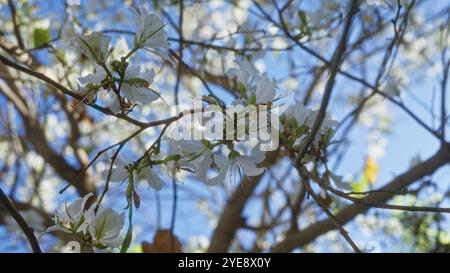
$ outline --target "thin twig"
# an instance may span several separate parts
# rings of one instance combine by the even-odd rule
[[[17,40],[19,48],[21,49],[25,49],[25,48],[22,36],[21,36],[19,23],[17,22],[16,9],[12,0],[8,0],[8,5],[10,10],[12,23],[13,23],[13,28],[14,34]]]
[[[295,160],[294,165],[297,166],[300,164],[302,159],[315,139],[316,135],[319,131],[323,120],[326,114],[327,107],[330,100],[332,91],[334,86],[336,76],[338,72],[345,52],[347,40],[349,35],[352,21],[354,15],[358,9],[358,0],[353,0],[349,9],[349,12],[345,24],[342,36],[333,56],[331,63],[330,71],[330,75],[326,85],[323,97],[318,114],[317,115],[313,126],[310,133],[305,141],[305,145],[303,147],[299,152]]]
[[[297,167],[299,174],[303,179],[302,179],[304,183],[303,183],[308,193],[314,200],[319,206],[322,210],[327,216],[343,237],[349,244],[355,252],[360,253],[362,252],[356,244],[351,238],[348,233],[343,226],[343,224],[339,222],[339,221],[322,202],[312,188],[309,181],[310,175],[306,174],[308,173],[301,168],[303,167]]]

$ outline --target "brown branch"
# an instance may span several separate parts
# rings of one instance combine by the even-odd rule
[[[331,212],[323,203],[320,199],[318,195],[315,193],[310,184],[309,180],[309,176],[307,176],[307,172],[304,171],[302,167],[297,167],[297,169],[299,173],[299,175],[303,177],[303,183],[308,193],[318,205],[327,216],[328,218],[339,232],[342,236],[349,244],[356,253],[361,253],[361,251],[354,241],[353,241],[349,235],[347,229],[346,231],[343,225]]]
[[[35,151],[44,158],[61,177],[67,181],[71,181],[78,174],[79,170],[69,164],[64,157],[56,152],[49,144],[46,138],[44,130],[40,127],[39,122],[35,115],[30,111],[26,102],[21,94],[21,87],[19,82],[7,82],[10,84],[3,83],[0,81],[2,87],[0,91],[8,100],[12,102],[15,108],[16,108],[22,119],[27,139],[33,146]],[[94,182],[90,176],[84,175],[81,183],[78,183],[76,188],[80,195],[84,195],[90,192],[95,192],[95,187]],[[6,73],[9,73],[8,68],[0,65],[0,69]]]
[[[207,251],[209,253],[227,252],[233,240],[238,228],[245,224],[245,222],[242,218],[241,214],[248,200],[261,180],[264,174],[253,177],[244,177],[238,189],[234,192],[223,210],[212,236],[210,244]],[[265,166],[271,166],[279,159],[279,151],[274,151],[266,153],[266,158],[262,165]]]
[[[359,4],[359,0],[352,0],[347,17],[344,28],[342,36],[332,58],[330,70],[330,75],[326,85],[320,108],[311,131],[305,140],[305,144],[298,154],[293,165],[300,166],[301,161],[311,145],[320,129],[322,122],[325,117],[328,105],[335,82],[336,74],[337,76],[344,55],[353,17],[356,13],[358,9]]]
[[[423,212],[446,213],[450,213],[450,208],[442,207],[437,207],[417,206],[395,205],[383,203],[370,203],[363,199],[353,197],[341,191],[335,189],[329,186],[328,185],[327,190],[340,197],[348,200],[354,203],[360,204],[368,207],[385,209],[405,211],[418,212]],[[397,195],[399,193],[393,193]]]
[[[54,80],[48,77],[42,73],[36,72],[16,63],[9,60],[4,56],[0,55],[0,62],[8,66],[25,73],[41,80],[63,93],[80,101],[83,101],[83,97],[76,93],[70,90]],[[148,123],[142,122],[134,119],[125,115],[118,115],[114,113],[109,109],[100,106],[95,104],[86,104],[89,106],[107,115],[110,115],[124,120],[130,123],[140,127],[148,126]]]
[[[342,70],[339,67],[338,73],[345,77],[358,83],[370,89],[373,93],[381,96],[397,106],[415,121],[423,128],[438,139],[441,139],[440,134],[431,128],[422,120],[400,101],[399,101],[383,92],[377,87],[371,84],[364,79],[357,76],[349,72]],[[326,58],[322,56],[318,53],[299,41],[288,29],[286,25],[284,24],[282,15],[280,16],[281,24],[277,22],[268,14],[262,9],[258,3],[254,1],[254,4],[265,17],[266,19],[272,23],[282,31],[286,36],[289,39],[293,42],[300,48],[310,55],[316,58],[325,64],[329,69],[332,65],[332,62],[327,60]]]
[[[0,201],[19,226],[23,232],[27,239],[34,253],[40,253],[42,252],[38,242],[33,231],[28,225],[24,219],[8,198],[1,188],[0,189]]]
[[[433,174],[438,169],[450,162],[450,144],[448,143],[441,147],[438,152],[426,160],[398,176],[381,188],[379,192],[374,192],[363,198],[363,202],[372,203],[384,203],[393,197],[394,197],[396,192],[399,192],[416,181],[422,178]],[[288,252],[295,248],[304,246],[312,242],[318,237],[334,229],[335,227],[331,221],[327,219],[315,223],[302,230],[295,233],[287,234],[284,240],[273,247],[272,252]],[[360,204],[352,204],[341,210],[335,217],[343,224],[347,223],[357,216],[366,212],[371,208]]]
[[[13,23],[13,28],[14,34],[17,40],[19,48],[22,49],[26,48],[25,47],[24,44],[20,31],[19,25],[17,21],[16,10],[14,4],[12,0],[8,0],[8,5],[10,10],[12,23]]]

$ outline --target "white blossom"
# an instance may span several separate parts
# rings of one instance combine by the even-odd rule
[[[237,81],[241,84],[240,88],[244,87],[247,94],[247,103],[252,104],[266,104],[273,101],[275,99],[276,91],[276,85],[274,81],[269,79],[266,73],[260,74],[256,68],[252,64],[246,60],[237,60],[238,68],[232,68],[228,70],[228,74],[233,77],[236,77]]]
[[[136,19],[137,29],[135,37],[135,44],[140,47],[153,48],[168,48],[169,46],[167,39],[167,34],[164,29],[164,25],[160,18],[156,15],[147,11],[144,7],[141,7],[140,10],[132,10]]]
[[[155,166],[150,167],[145,167],[138,171],[137,177],[141,180],[136,181],[145,180],[148,185],[156,190],[161,190],[163,182],[160,177],[156,174],[155,170]],[[110,182],[115,183],[120,183],[124,181],[128,178],[129,174],[127,167],[128,163],[119,158],[117,158],[111,171]],[[109,168],[103,172],[103,177],[107,177],[109,170]],[[135,187],[136,189],[139,183],[135,183]]]
[[[123,212],[119,213],[110,208],[104,208],[100,206],[96,212],[93,210],[94,206],[92,206],[86,214],[88,229],[90,234],[92,238],[92,242],[94,246],[100,244],[104,246],[115,247],[119,247],[123,239],[120,235],[120,232],[123,227],[124,223],[125,216]]]
[[[98,93],[97,92],[98,97],[105,101],[106,107],[110,109],[111,111],[115,113],[119,113],[121,110],[121,106],[117,95],[116,94],[104,89],[100,89]]]
[[[128,171],[125,167],[129,164],[128,163],[119,158],[116,158],[114,162],[114,166],[111,170],[110,182],[115,183],[120,183],[124,181],[128,176],[129,175]],[[109,169],[104,170],[102,174],[103,177],[107,177],[108,174],[110,170]]]
[[[80,89],[81,93],[87,92],[89,91],[88,84],[95,84],[99,85],[107,77],[107,73],[100,65],[95,65],[95,71],[93,74],[89,74],[83,77],[78,78],[79,82],[85,86]],[[112,112],[117,113],[121,111],[120,103],[118,99],[117,95],[103,88],[100,88],[97,93],[97,97],[101,99],[101,100],[105,102],[105,106],[111,110]]]
[[[265,104],[271,102],[275,99],[276,92],[275,91],[276,85],[274,81],[269,79],[266,73],[265,72],[262,76],[258,77],[256,84],[256,89],[255,93],[256,97],[256,104]]]
[[[110,208],[103,208],[102,206],[92,205],[89,209],[85,209],[86,201],[94,194],[90,193],[81,198],[77,199],[69,205],[66,202],[54,215],[55,224],[49,228],[44,232],[61,231],[79,236],[79,238],[86,246],[91,247],[95,250],[100,249],[104,249],[108,247],[114,248],[119,246],[123,240],[120,234],[120,232],[124,224],[124,213],[119,213]]]
[[[86,35],[80,34],[75,36],[75,44],[78,50],[88,58],[95,62],[99,64],[104,63],[107,57],[108,57],[108,53],[109,45],[111,41],[111,37],[110,37],[99,32],[95,32],[90,35]]]
[[[338,122],[331,117],[330,113],[326,112],[321,124],[319,131],[320,134],[324,134],[330,129],[334,128],[338,123]],[[306,122],[307,126],[311,128],[313,127],[317,117],[319,110],[315,110],[311,112],[310,118],[308,118]]]
[[[64,203],[64,205],[56,212],[54,217],[55,225],[48,228],[45,232],[50,232],[59,230],[68,233],[74,233],[86,230],[86,224],[84,212],[84,208],[87,201],[94,194],[90,193],[82,197],[77,199],[70,204]]]
[[[200,179],[205,178],[208,170],[211,166],[213,161],[212,150],[204,145],[201,141],[193,140],[183,140],[179,142],[179,146],[181,151],[186,154],[190,153],[190,157],[187,157],[188,161],[185,164],[194,170],[196,174]]]
[[[167,140],[168,148],[168,155],[178,155],[181,157],[177,160],[171,160],[166,164],[169,177],[179,180],[180,178],[179,172],[189,170],[194,172],[199,171],[200,174],[204,171],[199,168],[198,162],[204,157],[199,157],[199,152],[202,153],[202,150],[196,150],[200,147],[205,147],[198,141],[180,140],[178,141],[170,138]]]
[[[153,69],[141,72],[140,66],[131,66],[126,69],[120,91],[121,95],[131,101],[137,103],[147,103],[159,99],[159,94],[155,91],[151,90],[149,86],[153,81],[155,74]],[[78,78],[80,83],[86,86],[91,83],[96,84],[100,84],[107,76],[107,72],[98,65],[96,65],[95,73]],[[120,104],[117,95],[102,89],[101,98],[105,100],[108,107],[116,113],[121,111]]]
[[[240,179],[246,176],[248,177],[261,175],[264,172],[265,168],[255,166],[264,160],[265,156],[264,152],[259,149],[259,144],[252,149],[251,155],[242,155],[237,152],[233,152],[229,154],[228,158],[221,154],[214,155],[214,160],[219,170],[218,175],[214,177],[210,178],[204,179],[204,181],[207,185],[212,186],[217,185],[221,183],[228,177],[235,179]]]
[[[141,72],[140,66],[129,66],[126,70],[122,86],[120,91],[123,96],[133,102],[138,103],[148,103],[158,99],[160,95],[148,87],[153,81],[155,74],[153,69],[147,71]]]
[[[83,77],[78,78],[79,82],[84,85],[86,85],[90,83],[99,84],[107,77],[107,73],[106,72],[101,66],[97,65],[95,65],[95,70],[94,74],[89,74]]]
[[[142,169],[139,174],[139,177],[147,182],[149,186],[156,190],[161,190],[163,183],[163,182],[159,176],[155,171],[155,167],[146,167]]]
[[[251,86],[253,81],[258,74],[258,72],[249,61],[245,60],[236,60],[238,61],[234,61],[238,64],[238,68],[232,68],[227,71],[227,72],[230,76],[234,76],[238,79],[236,80],[246,87]]]
[[[313,111],[309,109],[300,102],[295,103],[297,104],[291,105],[286,109],[285,116],[288,119],[295,119],[296,122],[298,126],[302,126],[311,115]]]
[[[337,175],[330,172],[328,172],[330,176],[337,188],[345,190],[351,190],[351,187],[349,183],[345,182],[344,183],[343,176]]]

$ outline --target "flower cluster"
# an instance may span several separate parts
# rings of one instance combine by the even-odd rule
[[[227,105],[214,95],[203,96],[200,102],[202,113],[204,104],[217,107],[212,110],[220,123],[228,125],[224,127],[217,126],[223,138],[211,138],[203,136],[199,139],[179,139],[174,136],[174,130],[163,130],[155,142],[135,161],[127,161],[116,154],[112,159],[111,168],[106,169],[103,175],[108,183],[127,183],[126,197],[130,216],[129,229],[121,247],[126,248],[131,238],[133,204],[137,209],[140,205],[140,200],[137,190],[142,181],[155,190],[162,190],[163,184],[160,174],[165,171],[167,176],[179,182],[186,175],[195,174],[197,179],[209,186],[219,185],[227,181],[241,181],[245,177],[261,176],[265,170],[264,163],[267,150],[262,149],[263,141],[251,139],[252,135],[269,126],[271,133],[281,134],[282,144],[293,156],[305,146],[305,140],[318,120],[318,110],[310,109],[298,102],[286,108],[285,114],[280,117],[276,82],[266,74],[259,71],[244,57],[235,61],[235,67],[228,69],[227,74],[234,90],[235,99],[230,105],[242,107],[230,114]],[[163,50],[169,46],[163,23],[158,16],[142,8],[133,11],[136,19],[136,30],[133,47],[126,55],[117,60],[110,60],[109,47],[112,38],[96,31],[90,35],[78,35],[76,39],[77,47],[82,54],[95,63],[95,72],[79,78],[81,95],[90,102],[100,96],[107,102],[107,106],[115,113],[126,115],[138,104],[147,104],[162,97],[152,86],[155,75],[154,69],[143,69],[138,65],[130,63],[130,57],[141,49],[151,52],[168,60]],[[117,213],[111,209],[104,209],[98,204],[86,210],[84,208],[88,195],[66,206],[55,214],[55,225],[47,231],[57,230],[78,235],[85,246],[97,249],[104,249],[108,247],[117,247],[121,240],[120,231],[124,223],[124,214]],[[330,142],[336,123],[327,112],[325,117],[320,120],[320,127],[311,148],[307,147],[306,155],[302,162],[320,161],[319,157]],[[193,129],[203,133],[212,119],[201,117],[192,124]],[[346,186],[341,177],[333,174],[327,169],[322,175],[339,187]],[[191,114],[186,114],[174,123],[174,127],[186,125],[184,118],[190,118]],[[270,121],[258,115],[262,112],[269,113],[271,117]]]
[[[288,106],[284,114],[283,118],[284,132],[287,136],[289,140],[288,143],[295,149],[299,149],[302,145],[302,143],[306,136],[310,131],[316,121],[318,113],[318,110],[309,109],[300,102],[296,102],[295,104]],[[333,120],[330,114],[327,112],[320,125],[318,133],[316,136],[316,143],[322,142],[328,143],[333,135],[333,128],[337,125],[337,121]]]
[[[120,159],[116,161],[110,177],[111,182],[123,182],[128,179],[129,184],[131,179],[133,183],[132,187],[135,192],[140,181],[146,181],[149,186],[156,190],[160,190],[164,184],[158,173],[165,168],[168,176],[178,180],[182,179],[182,173],[192,173],[207,185],[212,186],[218,185],[228,180],[239,181],[245,176],[249,177],[261,175],[265,169],[262,165],[266,155],[261,149],[261,145],[257,141],[246,147],[240,141],[263,125],[250,117],[249,122],[241,123],[235,120],[240,118],[244,119],[248,118],[249,112],[242,111],[231,115],[223,114],[224,123],[234,125],[231,132],[224,128],[226,138],[219,140],[202,139],[198,140],[176,140],[169,135],[163,138],[168,148],[165,153],[158,149],[151,150],[138,160],[132,163],[128,163]],[[276,99],[276,84],[274,80],[270,80],[266,73],[261,73],[249,62],[245,60],[236,60],[237,67],[229,69],[228,73],[236,82],[239,95],[232,104],[246,106],[254,106],[256,111],[262,106],[272,108]],[[272,131],[282,129],[287,147],[297,150],[302,146],[304,141],[317,119],[318,111],[306,108],[300,102],[288,107],[281,119],[283,123],[283,127],[273,127]],[[323,148],[328,144],[333,134],[333,129],[336,123],[327,112],[321,123],[314,145]],[[196,126],[198,130],[202,130],[204,123],[200,122]],[[313,156],[307,156],[304,163]],[[216,103],[212,100],[207,103]],[[126,196],[132,196],[129,192]]]
[[[272,80],[269,79],[266,73],[260,74],[253,66],[253,65],[246,60],[237,60],[238,68],[232,68],[228,70],[228,74],[233,77],[236,77],[238,84],[238,90],[240,93],[241,97],[244,97],[247,104],[269,104],[275,100],[276,90],[276,83]]]
[[[114,248],[119,247],[123,240],[120,234],[124,224],[124,213],[119,213],[109,208],[104,208],[101,206],[92,205],[89,209],[85,209],[86,202],[93,195],[91,193],[77,199],[70,204],[65,203],[54,215],[54,225],[48,228],[45,232],[61,231],[65,233],[73,234],[82,245],[83,249],[87,249],[96,251],[100,251],[109,247]]]
[[[177,140],[169,134],[163,141],[168,148],[165,156],[160,150],[150,151],[138,160],[129,164],[120,159],[116,161],[110,178],[110,182],[122,182],[128,179],[128,184],[132,179],[134,190],[141,180],[146,181],[149,186],[156,190],[160,190],[163,183],[158,174],[161,170],[160,166],[167,170],[167,175],[177,180],[183,179],[182,173],[194,173],[198,179],[211,186],[218,185],[229,179],[237,181],[246,176],[250,177],[261,175],[265,169],[261,164],[266,156],[257,142],[253,142],[246,146],[240,140],[245,139],[261,126],[268,126],[259,124],[255,119],[249,118],[249,113],[243,110],[232,115],[228,115],[222,107],[224,113],[222,121],[226,124],[231,124],[233,128],[224,128],[225,134],[225,139]],[[265,106],[271,107],[276,99],[276,86],[275,81],[269,79],[266,73],[260,74],[247,60],[236,60],[237,68],[229,69],[229,75],[237,81],[239,96],[231,105],[252,106]],[[196,129],[202,130],[204,123],[197,121]],[[205,101],[211,104],[217,104],[217,100]],[[249,123],[236,121],[236,119],[249,120]],[[258,112],[257,108],[252,112]],[[138,36],[138,45],[140,40]]]
[[[309,109],[300,102],[296,102],[296,104],[288,106],[282,118],[283,122],[283,128],[285,140],[285,144],[290,148],[295,151],[301,150],[305,146],[306,137],[310,132],[316,122],[317,122],[318,110]],[[322,175],[323,179],[322,180],[326,182],[326,185],[320,185],[325,188],[322,193],[326,194],[326,188],[330,183],[331,180],[336,187],[345,190],[349,190],[349,184],[343,181],[343,177],[335,174],[328,170],[326,163],[326,156],[320,156],[322,150],[323,152],[329,144],[334,134],[334,129],[338,123],[332,119],[331,115],[327,112],[321,122],[317,135],[316,135],[311,149],[302,160],[303,165],[313,161],[323,161],[326,171]]]
[[[155,74],[153,69],[147,70],[142,68],[138,65],[130,65],[128,59],[140,49],[145,49],[158,55],[162,56],[160,49],[168,47],[167,35],[164,29],[164,25],[158,16],[149,12],[143,8],[138,11],[134,11],[137,28],[134,41],[134,47],[124,56],[119,60],[112,60],[108,62],[110,48],[111,37],[99,32],[95,32],[89,35],[78,34],[75,39],[75,44],[78,51],[96,64],[95,73],[79,78],[79,82],[83,85],[80,89],[80,93],[86,100],[91,101],[96,99],[98,94],[106,101],[106,106],[116,113],[120,112],[124,113],[131,109],[133,105],[149,103],[158,99],[161,95],[151,87]]]

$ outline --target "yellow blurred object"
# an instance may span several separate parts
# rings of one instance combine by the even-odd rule
[[[375,160],[369,156],[366,160],[364,170],[364,178],[366,178],[368,182],[373,184],[374,183],[376,182],[379,169],[379,167]]]

